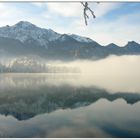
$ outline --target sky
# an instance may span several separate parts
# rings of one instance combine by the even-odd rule
[[[71,3],[71,2],[35,2],[37,3],[29,2],[15,3],[0,3],[0,26],[10,25],[10,26],[15,24],[20,21],[28,21],[40,27],[53,30],[59,33],[66,33],[75,34],[91,38],[92,39],[102,45],[106,45],[112,43],[122,46],[126,45],[128,41],[135,41],[140,43],[140,3],[128,2],[103,2],[99,3],[90,2],[89,5],[96,15],[96,19],[93,19],[90,13],[88,13],[90,17],[88,21],[88,26],[85,25],[83,15],[83,6],[78,2]]]

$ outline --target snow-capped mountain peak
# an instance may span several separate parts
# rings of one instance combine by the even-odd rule
[[[21,21],[16,24],[12,26],[7,26],[0,28],[0,37],[6,37],[19,40],[22,42],[26,42],[28,39],[32,39],[36,41],[42,46],[47,46],[48,42],[51,41],[55,40],[56,39],[61,35],[57,33],[52,30],[45,29],[38,27],[35,25],[29,22],[25,21]]]
[[[0,37],[6,37],[18,40],[22,42],[26,42],[28,39],[28,42],[31,38],[32,39],[38,42],[41,46],[45,46],[46,47],[50,41],[52,41],[56,40],[62,36],[63,34],[56,33],[56,32],[51,29],[45,29],[38,27],[35,25],[27,21],[21,21],[16,24],[12,26],[8,26],[8,25],[4,27],[1,27],[0,30]],[[94,41],[93,40],[89,38],[80,36],[79,35],[71,34],[65,34],[68,36],[79,42],[85,43],[89,43]],[[62,39],[63,42],[64,38],[64,36]]]
[[[35,25],[29,22],[25,21],[21,21],[19,22],[13,26],[17,27],[15,26],[23,28],[30,27],[37,27]]]
[[[58,39],[58,38],[64,40],[64,37],[60,38],[62,37],[60,36],[67,35],[69,39],[70,36],[70,38],[82,43],[88,43],[93,42],[93,40],[89,38],[80,36],[79,35],[71,34],[60,34],[56,32],[51,29],[46,29],[38,27],[35,25],[27,21],[21,21],[16,24],[12,26],[6,25],[8,26],[2,27],[0,29],[0,37],[7,37],[9,38],[18,40],[24,43],[25,41],[33,42],[28,40],[30,40],[32,39],[36,41],[42,46],[48,47],[47,46],[50,41],[54,41]]]

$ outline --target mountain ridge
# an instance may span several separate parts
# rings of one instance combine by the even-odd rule
[[[111,43],[105,46],[101,45],[95,41],[87,37],[80,36],[75,34],[61,34],[56,32],[51,29],[49,29],[41,28],[27,21],[21,21],[16,24],[12,26],[7,25],[3,27],[0,27],[0,53],[4,51],[5,54],[10,52],[12,56],[13,55],[31,55],[38,55],[44,57],[48,59],[62,59],[66,60],[83,59],[99,59],[104,58],[110,55],[127,55],[136,54],[136,55],[140,54],[140,44],[134,41],[130,41],[125,45],[122,47],[117,45],[113,43]]]

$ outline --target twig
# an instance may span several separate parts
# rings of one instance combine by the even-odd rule
[[[92,9],[88,6],[88,2],[81,2],[82,6],[83,4],[84,10],[84,14],[83,12],[84,16],[85,23],[87,26],[87,17],[89,20],[89,17],[86,12],[89,11],[90,11],[91,15],[92,13],[93,18],[97,18],[96,17]]]

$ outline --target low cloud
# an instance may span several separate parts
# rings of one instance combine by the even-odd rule
[[[80,68],[81,73],[79,75],[76,80],[74,79],[62,80],[59,84],[67,83],[70,84],[77,86],[87,86],[85,87],[91,86],[95,86],[106,89],[107,90],[113,92],[134,92],[140,93],[140,85],[139,87],[140,79],[140,56],[130,55],[132,56],[126,55],[122,56],[111,56],[105,59],[100,60],[96,61],[77,61],[66,63],[59,62],[59,64],[61,64],[75,67]],[[58,62],[54,62],[57,63],[58,65]]]

